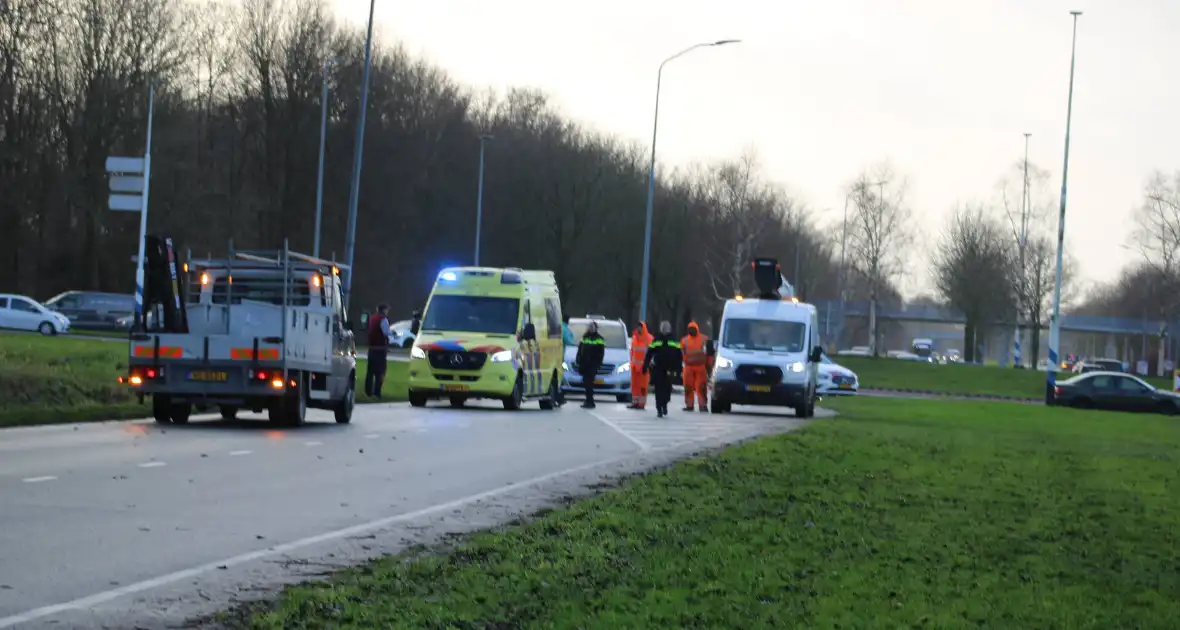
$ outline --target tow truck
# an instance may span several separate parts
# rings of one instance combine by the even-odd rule
[[[142,402],[150,396],[155,422],[185,424],[194,410],[217,408],[224,419],[234,419],[240,410],[267,411],[272,424],[295,427],[305,423],[308,407],[332,410],[337,423],[350,423],[355,403],[356,379],[356,346],[342,298],[340,271],[347,266],[290,250],[286,241],[281,251],[235,251],[231,240],[226,258],[194,260],[189,252],[180,264],[172,238],[150,235],[146,239],[144,309],[130,332],[128,374],[120,378]]]

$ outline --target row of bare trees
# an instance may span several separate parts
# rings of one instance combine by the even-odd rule
[[[288,238],[293,248],[309,252],[313,241],[322,79],[329,89],[322,254],[343,251],[363,57],[363,34],[338,24],[325,0],[3,0],[0,8],[0,289],[46,298],[64,289],[131,291],[138,216],[107,211],[106,156],[142,154],[149,82],[157,85],[149,230],[169,234],[199,255],[222,252],[231,238],[237,248],[277,248]],[[472,262],[480,136],[489,133],[481,257],[484,264],[553,269],[570,313],[597,311],[631,317],[637,310],[644,226],[645,148],[590,131],[562,116],[544,94],[526,89],[500,94],[474,92],[400,47],[377,45],[374,52],[359,207],[353,307],[386,301],[401,313],[421,305],[440,266]],[[821,226],[808,206],[767,181],[753,155],[659,174],[654,221],[650,309],[654,317],[710,319],[722,299],[746,289],[751,256],[775,256],[806,299],[835,299],[841,289],[852,299],[895,302],[905,226],[903,181],[856,189],[845,230]]]
[[[1019,323],[1036,331],[1047,326],[1051,312],[1056,270],[1056,205],[1050,186],[1051,175],[1047,170],[1021,160],[1001,179],[994,199],[988,202],[963,204],[954,210],[934,251],[932,265],[935,286],[947,304],[962,312],[966,319],[964,352],[966,361],[974,361],[977,344],[972,342],[1002,324],[1010,330]],[[1065,251],[1063,261],[1063,304],[1068,305],[1077,295],[1073,258]],[[1040,334],[1029,334],[1031,346],[1023,359],[1035,366],[1040,354]]]

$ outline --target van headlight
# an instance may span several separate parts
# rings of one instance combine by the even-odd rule
[[[511,350],[503,350],[498,352],[493,353],[490,358],[493,363],[502,363],[511,361],[513,357],[513,354]]]
[[[733,361],[723,357],[717,357],[715,361],[715,369],[726,370],[733,366]]]
[[[410,355],[411,359],[425,359],[426,355],[425,351],[419,347],[415,346],[411,350]]]
[[[618,366],[615,370],[616,374],[622,374],[630,371],[630,363],[623,363]]]
[[[790,371],[796,373],[800,373],[804,371],[805,367],[804,363],[800,362],[795,362],[789,365]]]

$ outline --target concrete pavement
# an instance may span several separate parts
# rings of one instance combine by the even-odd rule
[[[633,472],[683,456],[694,449],[793,428],[800,423],[782,409],[720,415],[676,412],[662,420],[611,402],[589,413],[572,404],[547,413],[533,403],[517,413],[503,412],[498,404],[413,409],[403,404],[359,406],[352,425],[336,425],[325,412],[310,412],[310,424],[298,429],[273,430],[263,421],[206,419],[186,426],[160,426],[143,421],[3,430],[0,439],[0,627],[93,628],[165,627],[224,608],[255,588],[264,595],[327,564],[334,568],[403,549],[407,542],[434,540],[442,533],[490,526],[576,493],[605,475]]]

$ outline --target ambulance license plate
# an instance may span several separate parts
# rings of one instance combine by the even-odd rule
[[[191,371],[188,376],[190,380],[205,382],[228,382],[228,372],[222,371]]]
[[[752,392],[762,392],[767,393],[771,391],[771,386],[767,385],[747,385],[746,390]]]
[[[469,391],[469,386],[465,385],[457,384],[444,384],[443,387],[444,391],[451,391],[462,392]]]

